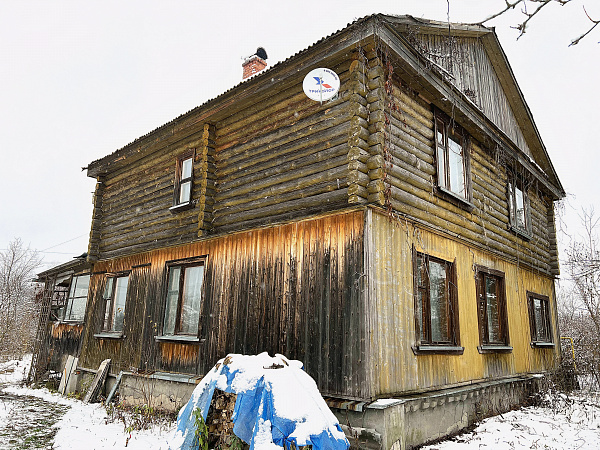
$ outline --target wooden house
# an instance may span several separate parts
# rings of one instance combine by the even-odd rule
[[[92,375],[104,359],[111,358],[111,378],[123,371],[122,398],[133,400],[143,390],[164,407],[179,407],[198,380],[226,353],[279,353],[302,361],[358,445],[404,449],[457,430],[471,423],[480,412],[502,411],[523,400],[534,387],[537,376],[555,369],[560,356],[554,280],[559,271],[553,204],[565,194],[506,57],[493,29],[428,21],[407,16],[374,15],[359,20],[90,165],[86,173],[97,180],[88,253],[91,276],[78,370]],[[337,96],[323,103],[308,99],[301,87],[307,72],[322,66],[337,72],[342,85]]]

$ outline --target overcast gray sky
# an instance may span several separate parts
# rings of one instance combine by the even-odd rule
[[[358,18],[372,13],[407,14],[437,20],[447,19],[447,0],[355,0],[311,2],[280,1],[157,1],[1,0],[0,11],[0,249],[16,236],[43,254],[46,264],[58,264],[86,251],[91,217],[91,203],[95,180],[87,178],[82,168],[241,82],[241,61],[259,46],[267,48],[270,66],[289,57]],[[600,68],[600,30],[570,49],[567,44],[590,25],[581,5],[585,5],[590,16],[600,18],[600,3],[592,0],[575,0],[567,6],[551,5],[531,23],[525,36],[516,42],[517,32],[509,27],[523,20],[518,10],[493,23],[564,187],[569,195],[563,218],[569,224],[577,223],[577,208],[594,204],[600,214],[600,183],[599,126],[596,114],[600,99],[598,83]],[[504,0],[450,0],[450,20],[456,22],[476,22],[504,6]]]

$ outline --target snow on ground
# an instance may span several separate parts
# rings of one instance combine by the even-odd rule
[[[49,392],[47,389],[33,389],[21,387],[11,386],[4,389],[4,392],[15,395],[36,397],[51,403],[57,403],[70,406],[70,408],[60,421],[53,426],[58,429],[54,442],[54,449],[67,449],[82,448],[98,450],[103,449],[116,449],[125,448],[135,450],[168,450],[167,440],[173,429],[175,424],[167,430],[156,427],[148,430],[126,433],[122,422],[108,423],[108,415],[102,404],[86,404],[81,401],[63,397],[59,394]]]
[[[547,395],[543,406],[525,408],[484,420],[473,431],[444,442],[424,448],[428,450],[513,449],[541,449],[550,450],[577,449],[588,450],[600,448],[600,393],[586,395],[568,396],[561,394]],[[98,404],[85,404],[81,401],[65,398],[44,389],[31,389],[17,386],[27,373],[27,363],[13,361],[0,364],[0,383],[9,385],[3,391],[14,395],[33,396],[51,403],[59,403],[70,407],[66,414],[54,425],[58,429],[54,443],[54,449],[71,449],[75,448],[102,449],[164,450],[168,448],[167,442],[176,424],[167,429],[157,427],[146,431],[132,432],[130,441],[122,423],[107,423],[107,412]],[[0,403],[0,429],[5,424],[5,409]]]
[[[596,450],[600,447],[600,397],[596,394],[572,396],[556,393],[546,396],[542,406],[528,407],[513,411],[482,421],[473,431],[435,445],[423,447],[428,450],[447,450],[492,449],[496,450],[513,449],[530,449],[563,450],[571,449]]]
[[[81,401],[64,397],[56,393],[52,393],[46,389],[34,389],[18,386],[27,375],[29,361],[11,361],[0,365],[0,383],[9,385],[1,390],[7,394],[35,397],[50,403],[56,403],[68,406],[70,410],[53,426],[57,429],[53,449],[74,449],[81,448],[98,450],[102,449],[163,450],[168,449],[167,440],[175,426],[175,421],[169,429],[157,426],[145,431],[134,431],[130,434],[125,432],[124,424],[115,422],[109,423],[106,410],[99,404],[86,404]],[[0,429],[6,421],[6,413],[11,410],[0,403]]]
[[[21,383],[28,375],[32,357],[32,354],[26,354],[22,360],[13,360],[1,363],[0,364],[0,383]]]

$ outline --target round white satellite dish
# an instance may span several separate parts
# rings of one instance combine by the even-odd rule
[[[340,86],[340,80],[337,74],[332,70],[325,68],[318,68],[309,72],[304,79],[303,84],[303,89],[306,95],[312,100],[321,102],[326,101],[334,97],[338,93]]]

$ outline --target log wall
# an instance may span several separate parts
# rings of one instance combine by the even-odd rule
[[[270,354],[280,353],[303,362],[307,371],[316,381],[322,393],[351,398],[361,398],[369,395],[364,368],[366,342],[362,322],[364,312],[361,297],[364,270],[363,259],[364,211],[346,213],[203,240],[194,244],[167,248],[97,263],[90,287],[89,321],[85,331],[80,366],[95,369],[104,358],[112,358],[111,372],[116,373],[120,370],[171,371],[203,376],[221,358],[230,353],[257,354],[267,350]],[[206,265],[198,344],[155,340],[161,333],[165,302],[166,262],[196,256],[206,256]],[[103,309],[101,299],[107,272],[118,272],[130,270],[123,339],[110,339],[94,337],[101,329]]]
[[[226,232],[289,219],[302,215],[334,209],[348,204],[348,185],[361,178],[358,174],[348,170],[349,136],[354,123],[360,122],[361,116],[366,117],[366,102],[353,93],[356,82],[349,69],[350,61],[331,68],[340,76],[341,88],[337,99],[320,104],[307,98],[299,82],[258,102],[251,103],[216,124],[216,166],[217,186],[213,226],[215,232]]]
[[[118,255],[134,253],[152,248],[192,241],[205,228],[204,221],[199,222],[199,214],[206,210],[200,208],[199,203],[201,199],[211,198],[210,191],[214,189],[214,181],[210,173],[206,174],[206,168],[215,164],[208,145],[209,138],[203,131],[181,139],[175,143],[148,153],[138,161],[106,175],[97,191],[102,197],[95,200],[94,218],[97,222],[92,222],[92,236],[100,236],[92,242],[98,249],[94,254],[100,259],[110,258]],[[191,149],[195,149],[193,198],[196,203],[194,208],[173,214],[169,209],[173,204],[173,197],[177,158]]]
[[[546,197],[533,178],[523,174],[530,182],[528,190],[531,225],[531,238],[524,238],[510,229],[507,196],[507,165],[512,163],[510,155],[500,150],[491,151],[482,147],[476,140],[471,138],[468,155],[472,196],[471,206],[437,193],[434,140],[434,122],[432,108],[426,99],[403,86],[403,82],[392,73],[385,70],[379,54],[371,53],[367,98],[369,105],[369,151],[371,155],[368,164],[370,181],[368,187],[368,201],[385,207],[394,214],[399,214],[422,221],[456,236],[466,239],[483,248],[512,259],[544,274],[558,274],[558,264],[553,217],[553,202]]]

